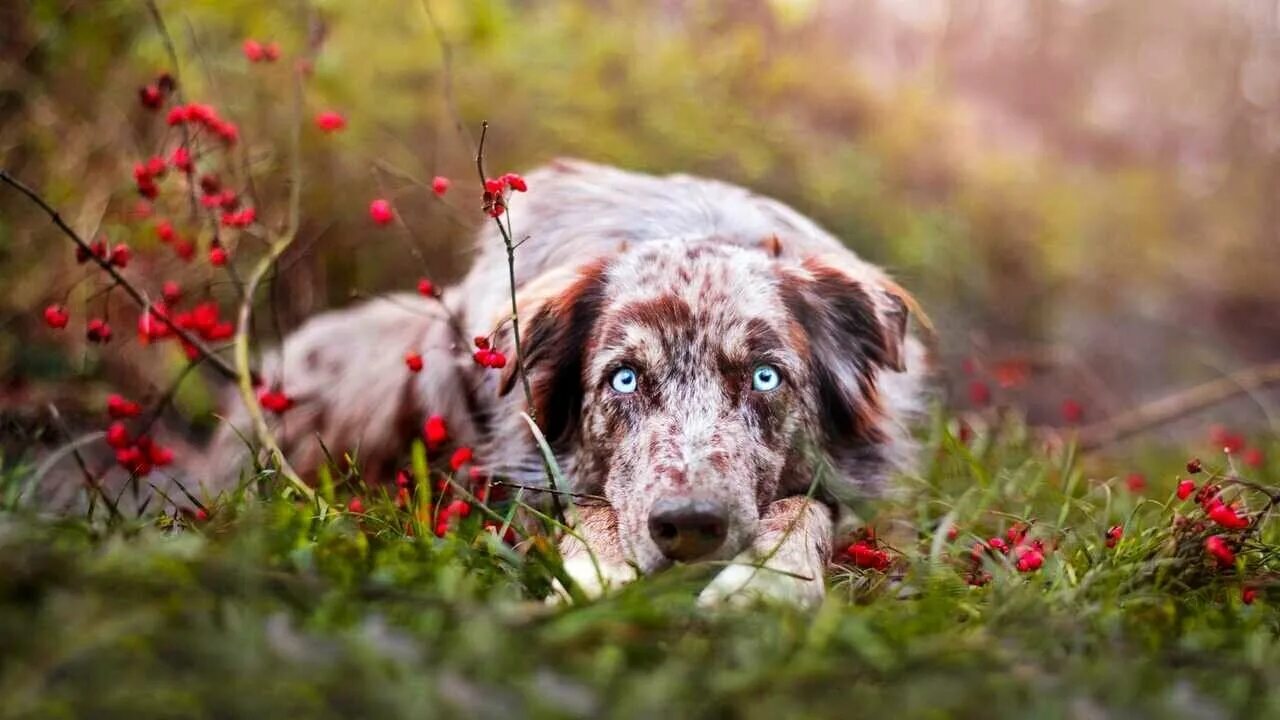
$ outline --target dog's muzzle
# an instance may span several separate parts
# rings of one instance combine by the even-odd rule
[[[706,499],[674,498],[662,498],[655,503],[650,512],[648,526],[651,537],[664,556],[675,561],[687,562],[704,558],[712,554],[722,546],[727,536],[729,520],[727,507],[721,503]]]

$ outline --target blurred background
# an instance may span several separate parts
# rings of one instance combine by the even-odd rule
[[[1086,423],[1280,355],[1280,14],[1277,3],[1252,0],[991,0],[987,1],[697,0],[429,0],[266,2],[259,0],[167,0],[159,3],[180,59],[179,80],[188,100],[211,103],[242,129],[240,148],[269,227],[284,221],[293,70],[306,62],[302,227],[271,288],[273,312],[259,314],[264,342],[316,313],[377,292],[411,289],[420,274],[446,284],[468,268],[471,230],[481,220],[471,145],[483,119],[492,123],[486,152],[491,171],[524,170],[566,154],[649,172],[688,172],[730,180],[785,201],[820,222],[864,256],[891,269],[920,299],[938,330],[943,386],[955,406],[979,404],[972,385],[987,386],[995,402],[1025,407],[1033,424],[1062,424],[1062,402],[1078,402]],[[151,223],[137,221],[132,164],[174,144],[171,130],[138,103],[138,89],[172,66],[145,4],[136,0],[15,0],[0,5],[0,166],[42,190],[80,232],[130,244],[139,256],[130,270],[155,293],[166,278],[229,304],[235,292],[207,262],[183,263],[158,246]],[[17,193],[0,187],[0,431],[10,446],[41,434],[49,401],[70,417],[99,411],[110,390],[153,399],[185,362],[176,348],[141,348],[130,339],[135,316],[119,301],[118,341],[101,349],[83,342],[85,304],[101,305],[102,278],[75,263],[70,244]],[[1271,422],[1268,396],[1256,392],[1162,432],[1202,432],[1208,418],[1257,427]],[[215,382],[203,377],[183,384],[174,413],[207,430]],[[376,231],[366,215],[372,197],[392,198],[406,227]],[[284,57],[272,65],[248,63],[241,49],[245,38],[279,42]],[[43,326],[42,308],[66,300],[77,332],[55,333]],[[340,134],[322,134],[309,119],[325,109],[342,113],[348,125]],[[434,174],[455,179],[443,203],[428,187]]]

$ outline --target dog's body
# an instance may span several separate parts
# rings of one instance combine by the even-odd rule
[[[503,242],[492,224],[480,233],[478,257],[469,276],[438,299],[398,295],[314,318],[291,336],[262,370],[267,383],[282,385],[298,403],[274,428],[287,455],[303,474],[322,462],[317,433],[333,451],[356,450],[367,476],[388,473],[430,413],[445,416],[453,442],[475,446],[478,465],[521,484],[546,486],[545,466],[521,411],[532,411],[573,491],[604,497],[607,502],[574,507],[580,540],[568,536],[562,546],[570,573],[591,592],[678,561],[738,559],[703,592],[706,600],[757,594],[810,603],[821,598],[835,509],[841,499],[879,494],[889,472],[909,462],[913,450],[906,423],[918,407],[924,350],[906,331],[907,297],[886,276],[794,210],[731,185],[684,176],[656,178],[575,161],[560,161],[527,175],[529,191],[509,198],[518,247],[515,267],[522,345],[533,402],[528,408],[515,359],[507,263]],[[470,338],[490,335],[511,360],[504,371],[486,370],[471,361]],[[240,462],[230,428],[211,455],[228,468]],[[427,367],[415,376],[404,369],[403,354],[420,351]],[[751,567],[765,560],[777,573]]]

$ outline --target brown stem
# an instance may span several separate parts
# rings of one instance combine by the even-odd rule
[[[44,211],[56,226],[80,248],[82,252],[110,276],[112,280],[124,290],[144,312],[150,312],[152,303],[141,291],[120,274],[109,261],[98,256],[82,238],[65,222],[57,211],[35,191],[9,174],[6,170],[0,169],[0,180],[21,192]],[[165,314],[153,313],[153,316],[161,322],[183,341],[195,348],[201,357],[209,361],[218,373],[229,379],[235,379],[237,374],[234,368],[226,361],[214,353],[205,343],[176,324]]]
[[[1248,368],[1225,377],[1185,389],[1080,429],[1077,443],[1082,450],[1092,450],[1118,441],[1161,425],[1184,417],[1215,404],[1280,382],[1280,361]]]

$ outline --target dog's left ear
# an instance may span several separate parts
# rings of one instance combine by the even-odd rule
[[[897,284],[870,266],[847,268],[840,259],[816,257],[804,260],[800,267],[784,270],[780,283],[784,301],[794,317],[806,329],[815,357],[833,353],[847,357],[851,349],[878,368],[899,372],[906,371],[906,331],[911,308],[916,306],[914,299]]]
[[[521,288],[518,303],[521,321],[521,348],[532,397],[532,413],[548,442],[555,447],[571,436],[577,426],[585,393],[582,378],[586,360],[587,344],[605,297],[605,263],[601,260],[570,271],[554,271]],[[520,381],[520,369],[513,352],[500,380],[499,393],[505,395],[513,390]]]
[[[803,329],[828,448],[836,452],[868,447],[881,439],[879,399],[875,381],[878,372],[904,372],[907,368],[907,324],[914,301],[898,286],[871,266],[848,267],[840,258],[813,257],[780,272],[779,289],[791,317]]]

